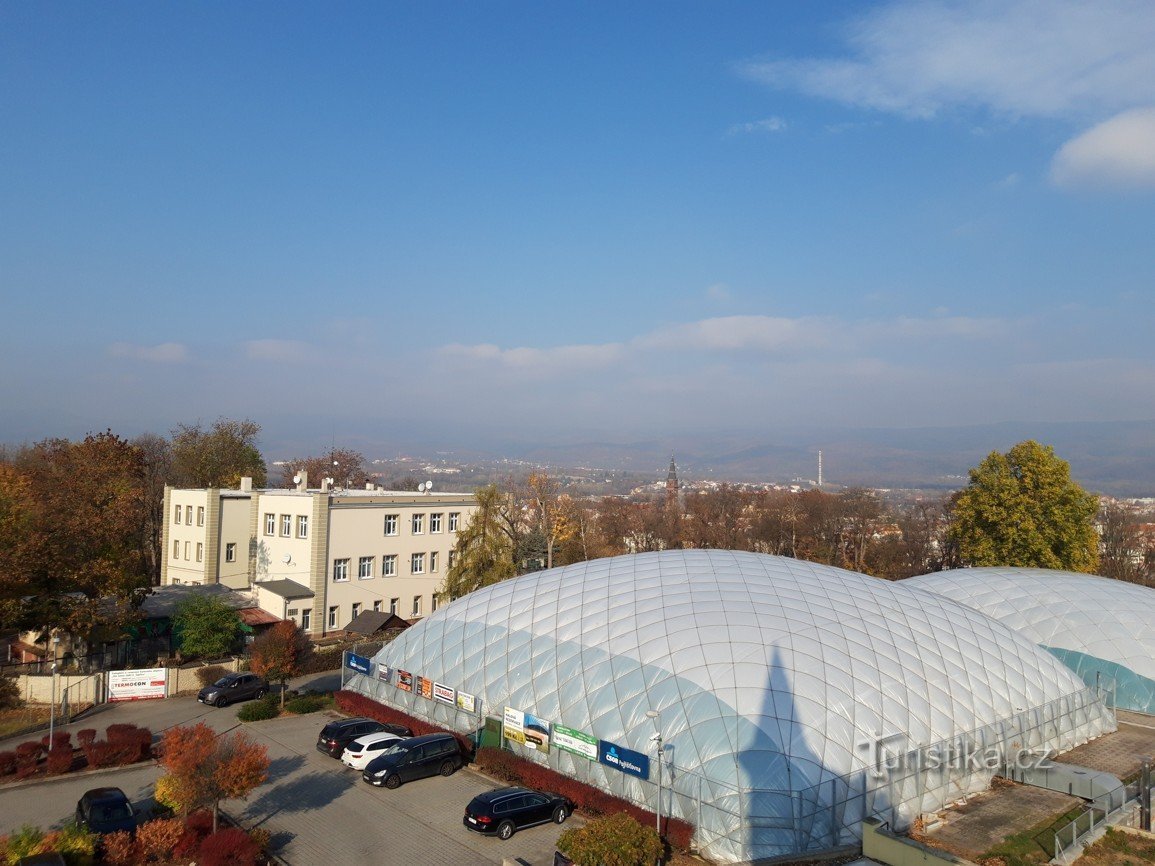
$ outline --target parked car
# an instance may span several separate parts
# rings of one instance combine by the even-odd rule
[[[353,717],[330,722],[324,726],[318,737],[317,749],[335,758],[341,758],[344,750],[353,740],[370,733],[387,732],[402,737],[412,737],[412,731],[408,728],[397,724],[385,723],[361,717]]]
[[[119,787],[102,787],[89,790],[83,794],[76,806],[75,819],[77,826],[101,834],[110,833],[121,830],[135,830],[137,819],[129,799]]]
[[[435,733],[403,740],[393,745],[367,764],[362,776],[363,780],[377,786],[382,786],[393,789],[398,787],[404,782],[435,775],[450,776],[463,765],[464,761],[458,741],[453,735],[446,733]]]
[[[504,840],[510,838],[517,830],[550,822],[562,824],[574,809],[574,803],[565,797],[520,787],[504,787],[475,796],[466,807],[463,823],[465,827],[480,833],[493,834]]]
[[[239,701],[254,698],[261,698],[268,692],[269,686],[263,678],[251,673],[229,673],[214,683],[200,690],[197,701],[219,707]]]
[[[388,732],[379,732],[365,735],[354,740],[346,747],[341,757],[342,763],[355,770],[364,770],[369,762],[379,756],[394,744],[404,739],[396,734]]]

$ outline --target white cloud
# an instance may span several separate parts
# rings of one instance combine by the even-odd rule
[[[995,186],[1000,189],[1010,189],[1019,185],[1021,181],[1020,173],[1012,172],[996,183]]]
[[[820,320],[808,318],[793,319],[764,316],[728,316],[708,319],[666,327],[636,338],[633,344],[644,349],[717,350],[751,350],[772,352],[795,348],[824,346],[829,342],[829,327]]]
[[[731,293],[729,287],[723,283],[716,283],[707,287],[706,292],[707,297],[711,300],[718,301],[729,301],[731,298]]]
[[[738,67],[743,74],[776,88],[791,89],[857,106],[916,117],[929,117],[954,106],[988,109],[1002,115],[1069,118],[1091,117],[1155,102],[1155,15],[1148,0],[992,0],[903,0],[875,9],[849,23],[846,34],[850,57],[827,59],[779,59],[746,62]]]
[[[110,345],[108,351],[111,356],[155,363],[181,363],[188,360],[189,354],[187,347],[183,344],[172,342],[149,346],[139,345],[122,342],[118,342]]]
[[[316,358],[317,352],[311,345],[300,341],[273,339],[260,339],[243,343],[246,356],[252,360],[284,362],[309,362]]]
[[[757,121],[735,124],[729,128],[728,135],[762,133],[773,133],[785,130],[788,125],[786,121],[779,117],[774,116]]]
[[[494,363],[504,367],[536,373],[561,372],[568,370],[597,368],[609,365],[620,359],[622,352],[622,345],[614,343],[604,344],[574,345],[548,348],[519,347],[504,349],[492,344],[463,345],[459,344],[447,345],[440,350],[443,354],[465,358],[478,362]]]
[[[1145,107],[1124,112],[1092,128],[1064,144],[1054,157],[1051,170],[1051,180],[1060,187],[1105,188],[1140,188],[1155,189],[1155,107]]]

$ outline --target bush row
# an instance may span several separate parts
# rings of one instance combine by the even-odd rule
[[[473,755],[474,743],[457,732],[449,731],[408,715],[400,711],[382,704],[356,692],[342,690],[334,694],[335,703],[340,710],[354,716],[361,716],[385,723],[400,724],[412,730],[415,737],[431,733],[451,733],[456,737],[465,755]]]
[[[657,817],[650,811],[530,760],[524,759],[503,749],[484,747],[477,751],[475,759],[477,766],[486,773],[507,782],[536,789],[549,791],[570,798],[582,812],[592,815],[608,815],[624,813],[632,817],[644,826],[654,826]],[[669,843],[676,848],[688,851],[693,841],[694,826],[681,819],[667,817],[662,821]]]
[[[84,766],[95,768],[127,765],[149,759],[152,755],[152,732],[148,729],[129,724],[114,724],[107,727],[104,740],[98,740],[96,729],[84,729],[77,732],[78,746],[84,762],[79,761],[69,732],[59,731],[52,733],[50,750],[47,734],[39,740],[20,743],[14,750],[0,752],[0,779],[11,775],[23,780],[39,774],[61,775]]]

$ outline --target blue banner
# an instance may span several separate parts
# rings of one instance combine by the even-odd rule
[[[624,773],[644,779],[649,779],[649,759],[647,755],[601,740],[598,744],[598,762],[614,767]]]
[[[349,652],[346,655],[346,667],[363,674],[369,674],[372,669],[372,660]]]

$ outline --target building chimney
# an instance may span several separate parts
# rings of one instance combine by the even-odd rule
[[[308,490],[308,480],[307,471],[301,470],[296,477],[298,479],[296,487],[297,490],[303,492]]]
[[[247,476],[240,478],[240,483],[239,490],[242,492],[252,492],[252,478]]]
[[[330,492],[331,489],[334,482],[333,478],[323,478],[321,486],[321,491],[325,493]]]

